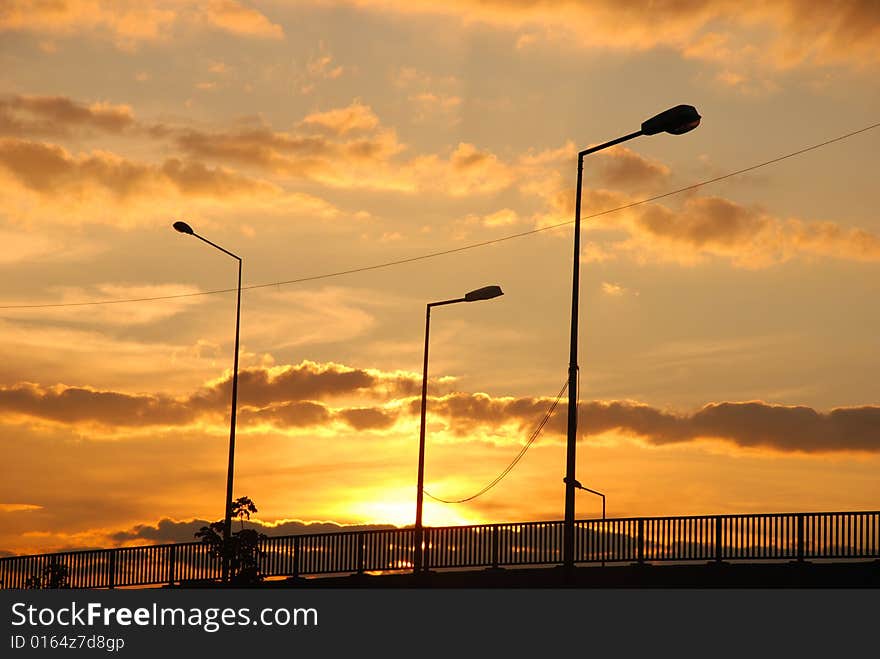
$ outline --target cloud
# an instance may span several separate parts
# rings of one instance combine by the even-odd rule
[[[880,452],[880,406],[838,407],[824,413],[805,406],[780,405],[759,401],[710,403],[693,412],[677,412],[627,400],[582,402],[579,428],[582,439],[611,432],[631,436],[655,446],[706,439],[726,440],[740,447],[757,447],[789,452],[818,453],[847,451]],[[353,368],[337,364],[305,361],[297,365],[242,369],[239,382],[240,428],[269,426],[281,431],[300,428],[330,428],[337,423],[360,432],[386,430],[402,419],[416,419],[419,407],[418,374]],[[0,410],[8,421],[33,419],[71,425],[84,423],[108,428],[169,427],[222,419],[228,411],[231,378],[226,376],[189,395],[176,397],[162,394],[135,394],[61,385],[46,387],[27,382],[0,388]],[[507,441],[535,428],[554,401],[540,397],[494,397],[484,393],[455,392],[430,396],[429,421],[441,424],[448,437],[456,441],[488,436]],[[557,406],[544,431],[559,438],[565,434],[566,417]],[[377,404],[331,406],[329,400],[373,399]],[[449,382],[440,386],[448,391]]]
[[[628,289],[618,284],[607,282],[602,282],[601,287],[602,292],[606,295],[613,297],[620,297],[627,293]]]
[[[110,533],[110,539],[118,545],[148,541],[158,544],[195,541],[194,535],[200,528],[209,524],[207,520],[195,519],[188,521],[180,521],[164,518],[154,524],[139,524],[127,530]],[[284,520],[272,523],[253,519],[244,523],[244,527],[255,529],[269,536],[281,536],[352,531],[384,530],[398,528],[389,524],[344,525],[331,522],[306,522],[298,520]]]
[[[382,408],[351,408],[339,412],[338,416],[345,420],[345,422],[355,430],[371,430],[386,429],[395,423],[397,419],[395,411],[380,409]]]
[[[276,40],[283,39],[284,33],[281,26],[272,22],[264,15],[255,9],[245,6],[234,0],[212,0],[202,9],[204,18],[213,26],[234,35],[269,39]]]
[[[391,156],[402,150],[393,131],[378,131],[368,136],[345,140],[316,135],[304,135],[275,131],[266,126],[235,131],[210,132],[195,130],[180,130],[176,137],[177,146],[192,157],[215,160],[264,169],[279,175],[308,179],[332,186],[400,187],[393,181],[387,182],[383,170],[377,172],[376,168],[385,164]],[[329,111],[316,118],[313,114],[313,122],[322,122],[325,127],[334,124],[338,128],[344,113]],[[366,112],[361,112],[351,125],[365,126]],[[347,167],[338,166],[343,160]]]
[[[453,223],[453,238],[457,240],[474,240],[473,231],[480,228],[485,228],[493,230],[508,229],[520,222],[520,218],[516,211],[508,208],[506,208],[484,215],[480,215],[470,214],[458,220]]]
[[[609,432],[617,432],[637,437],[650,444],[661,445],[705,439],[722,439],[743,447],[758,447],[790,452],[819,453],[843,451],[880,452],[880,407],[872,406],[837,408],[822,413],[809,407],[777,405],[760,401],[710,403],[694,413],[677,413],[630,401],[592,401],[581,403],[579,428],[581,439]],[[509,422],[523,430],[533,430],[549,408],[553,400],[542,398],[493,398],[485,394],[456,393],[433,398],[430,403],[431,414],[446,420],[449,431],[459,436],[468,436],[481,427],[492,427]],[[565,416],[557,409],[546,428],[547,432],[563,435],[565,431]]]
[[[240,400],[243,404],[259,408],[289,401],[323,400],[352,395],[386,398],[415,395],[420,389],[421,375],[403,371],[386,372],[374,369],[353,368],[332,362],[320,363],[306,360],[297,365],[291,365],[243,369],[239,375]],[[223,401],[228,401],[231,394],[231,377],[227,374],[223,379],[210,383],[207,388],[195,396],[211,405],[219,405]]]
[[[0,135],[23,136],[65,136],[70,134],[72,128],[90,128],[112,133],[120,133],[135,125],[135,120],[130,106],[98,102],[87,105],[62,96],[32,96],[15,95],[0,97]]]
[[[344,67],[333,64],[333,56],[325,54],[309,60],[306,67],[308,73],[312,78],[335,79],[341,77],[344,72]]]
[[[61,385],[45,388],[35,384],[23,383],[9,387],[0,387],[0,407],[9,417],[22,416],[69,424],[88,422],[109,426],[133,426],[145,424],[161,424],[172,425],[185,423],[191,419],[192,413],[183,402],[163,396],[137,395],[79,387],[68,387]]]
[[[305,117],[302,121],[303,125],[320,129],[335,135],[344,135],[350,132],[367,132],[375,129],[379,124],[378,118],[370,108],[359,101],[355,101],[347,107],[334,109],[324,112],[316,112]]]
[[[408,100],[412,101],[415,107],[415,116],[412,118],[416,121],[425,121],[435,116],[446,117],[451,117],[450,123],[456,123],[459,119],[458,112],[461,108],[462,104],[462,99],[459,95],[429,92],[427,91],[416,94],[410,95]]]
[[[632,189],[640,189],[653,186],[666,180],[670,173],[670,169],[662,163],[645,157],[625,147],[618,146],[601,152],[598,162],[598,179],[601,184],[615,188]]]
[[[239,375],[239,399],[241,424],[267,424],[282,429],[302,427],[321,427],[337,421],[357,430],[388,428],[396,421],[399,412],[393,407],[371,407],[335,408],[316,401],[351,396],[393,399],[399,396],[411,396],[418,390],[420,379],[416,374],[405,372],[384,372],[371,369],[355,369],[332,363],[324,364],[305,361],[300,364],[277,367],[258,367],[241,369]],[[8,420],[37,420],[73,425],[82,424],[98,426],[106,429],[185,425],[217,420],[227,413],[231,394],[231,373],[223,378],[212,382],[188,396],[172,396],[165,394],[137,394],[58,384],[47,387],[32,383],[21,383],[10,386],[0,386],[0,408]]]
[[[108,39],[120,49],[131,50],[143,43],[164,42],[179,34],[195,29],[210,28],[236,36],[277,40],[283,38],[283,29],[258,11],[235,0],[163,0],[147,3],[136,0],[115,0],[111,3],[100,0],[66,0],[62,2],[21,0],[6,0],[0,8],[0,32],[9,31],[32,33],[43,38],[47,36],[64,37],[81,36],[93,39]]]
[[[396,158],[407,147],[399,142],[394,131],[382,127],[369,107],[356,102],[349,106],[308,115],[302,123],[306,126],[323,128],[327,134],[321,135],[276,131],[267,126],[216,132],[188,129],[162,129],[174,135],[178,147],[191,157],[203,160],[213,160],[263,169],[277,175],[305,179],[333,187],[364,188],[404,192],[435,191],[455,196],[496,193],[512,185],[519,174],[518,166],[503,161],[493,153],[468,142],[460,142],[445,153],[417,156],[407,160]],[[356,137],[348,133],[363,133]]]
[[[106,151],[96,151],[75,156],[59,145],[12,138],[0,138],[0,164],[27,188],[48,196],[60,195],[81,192],[88,188],[99,188],[120,199],[134,195],[152,195],[171,187],[183,195],[232,196],[257,192],[273,191],[278,189],[266,182],[253,180],[221,168],[210,168],[198,162],[169,158],[160,166],[132,161]]]
[[[351,69],[335,63],[333,56],[326,51],[325,42],[319,41],[320,53],[316,56],[310,56],[305,64],[303,72],[295,76],[295,81],[301,93],[310,94],[315,90],[319,81],[328,80],[337,80]]]
[[[795,257],[818,256],[872,262],[880,261],[880,236],[858,228],[846,228],[829,221],[806,221],[794,218],[784,220],[773,216],[758,207],[746,206],[724,198],[695,196],[687,199],[678,212],[653,203],[636,210],[624,224],[631,233],[630,239],[618,245],[622,250],[637,253],[652,260],[678,261],[685,264],[698,262],[708,256],[724,257],[741,267],[758,268],[788,261]]]
[[[417,15],[430,14],[460,19],[466,25],[488,25],[517,35],[516,47],[534,46],[537,42],[575,44],[585,48],[640,51],[669,47],[685,56],[715,61],[756,63],[765,69],[776,70],[805,65],[842,64],[856,68],[880,63],[880,52],[876,47],[880,34],[880,8],[874,0],[850,0],[818,6],[811,0],[784,0],[770,4],[759,0],[694,0],[658,3],[647,0],[625,3],[609,0],[585,3],[569,0],[553,3],[512,0],[458,0],[441,4],[425,0],[342,0],[347,3],[367,10]]]
[[[5,413],[7,421],[37,420],[75,426],[82,425],[108,430],[180,426],[217,421],[226,425],[222,418],[228,411],[229,398],[213,395],[178,398],[165,395],[134,394],[60,385],[45,388],[29,382],[0,388],[0,410]],[[270,426],[280,430],[329,427],[338,422],[359,431],[385,429],[396,423],[399,410],[363,407],[335,409],[318,402],[295,400],[256,407],[248,404],[246,397],[240,398],[239,427],[242,431],[250,426]]]
[[[596,238],[585,243],[582,258],[598,260],[626,257],[642,262],[663,262],[691,266],[715,258],[726,259],[736,266],[751,269],[763,268],[801,258],[824,257],[866,262],[880,262],[880,235],[857,227],[847,227],[833,221],[778,217],[759,205],[747,205],[723,197],[690,193],[676,209],[655,202],[641,203],[643,196],[669,176],[669,169],[664,164],[646,159],[625,148],[604,159],[598,158],[596,175],[585,186],[582,209],[582,218],[616,209],[622,210],[589,218],[583,225],[584,232],[595,232]],[[544,202],[544,208],[531,217],[536,226],[543,227],[571,222],[574,212],[575,192],[560,171],[573,165],[574,149],[565,144],[562,148],[524,154],[517,160],[518,186],[522,194],[536,197]]]
[[[10,503],[0,503],[0,513],[28,512],[32,511],[41,510],[43,506],[32,504]]]
[[[403,171],[410,171],[415,177],[419,188],[441,190],[453,196],[465,196],[475,194],[493,194],[510,186],[516,179],[517,174],[515,168],[503,162],[494,154],[467,142],[460,142],[450,154],[448,158],[442,158],[435,155],[421,156],[403,165]]]
[[[159,164],[135,161],[101,149],[75,155],[57,144],[8,137],[0,139],[0,186],[8,203],[4,211],[10,218],[23,224],[49,222],[71,224],[99,222],[121,226],[130,226],[150,221],[163,212],[170,217],[178,212],[181,199],[186,199],[191,215],[210,209],[214,215],[234,209],[235,205],[246,204],[251,212],[257,205],[264,214],[307,214],[311,217],[331,217],[338,211],[328,203],[306,193],[291,193],[268,181],[249,177],[222,166],[210,166],[193,159],[168,158]]]

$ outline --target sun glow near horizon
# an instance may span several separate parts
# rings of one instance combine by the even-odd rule
[[[415,495],[414,488],[399,489],[379,493],[373,498],[361,501],[353,501],[338,508],[338,516],[355,520],[360,523],[375,524],[392,524],[399,527],[413,526],[415,522]],[[474,512],[457,506],[435,502],[425,497],[423,508],[423,522],[425,526],[464,526],[484,523],[486,520]]]

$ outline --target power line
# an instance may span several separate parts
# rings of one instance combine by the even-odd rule
[[[448,500],[437,497],[431,494],[423,488],[424,494],[438,502],[450,504],[456,504],[468,502],[486,493],[496,485],[515,467],[538,437],[554,412],[563,394],[567,388],[568,384],[567,379],[556,398],[535,430],[517,455],[498,476],[476,493],[468,497],[455,500]]]
[[[573,220],[559,223],[459,247],[377,264],[294,279],[244,286],[242,291],[285,285],[295,284],[337,277],[380,269],[458,253],[552,230],[573,224]],[[582,217],[583,221],[635,207],[675,195],[768,166],[782,161],[832,144],[871,130],[880,127],[879,122],[845,134],[751,166],[667,192]],[[238,289],[232,288],[190,293],[137,298],[58,303],[18,304],[0,305],[0,310],[37,309],[105,305],[178,299],[233,292]]]

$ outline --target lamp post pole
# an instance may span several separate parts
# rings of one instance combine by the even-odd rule
[[[236,429],[240,326],[240,314],[242,267],[242,258],[198,234],[185,222],[179,221],[172,226],[179,232],[193,236],[237,260],[238,264],[238,270],[233,372],[232,384],[229,447],[223,537],[222,572],[222,581],[228,584],[230,567],[230,546],[234,472],[235,437]]]
[[[583,176],[583,161],[585,156],[643,135],[651,135],[661,132],[680,134],[690,131],[699,124],[700,116],[693,106],[679,105],[643,122],[640,130],[579,152],[578,159],[575,216],[571,315],[569,368],[568,373],[568,401],[565,490],[565,506],[563,536],[563,562],[565,569],[570,571],[574,565],[574,531],[576,472],[577,413],[578,393],[578,351],[581,205]]]
[[[503,295],[502,289],[498,286],[489,286],[466,293],[464,297],[426,304],[426,315],[422,388],[421,393],[420,426],[417,483],[416,516],[414,532],[414,554],[413,569],[415,574],[421,572],[423,566],[424,550],[424,534],[422,518],[424,487],[424,468],[426,425],[426,417],[430,316],[432,307],[447,305],[457,303],[491,299]]]

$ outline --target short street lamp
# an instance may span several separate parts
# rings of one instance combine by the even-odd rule
[[[224,523],[223,540],[222,579],[225,584],[229,579],[229,554],[231,531],[235,439],[236,423],[239,349],[240,311],[241,291],[242,259],[238,256],[194,232],[191,226],[184,222],[178,221],[173,224],[174,229],[184,234],[191,235],[232,257],[238,261],[238,278],[234,354],[229,449]]]
[[[574,566],[574,538],[576,449],[577,431],[578,367],[578,329],[580,250],[580,217],[583,176],[583,161],[585,156],[643,135],[652,135],[662,132],[678,135],[691,131],[699,125],[701,117],[692,105],[678,105],[643,122],[639,131],[578,152],[578,161],[575,215],[573,273],[568,391],[568,409],[565,489],[565,510],[563,540],[563,561],[565,568],[570,569]]]
[[[414,572],[417,573],[421,571],[423,563],[423,531],[422,518],[424,479],[424,466],[428,364],[428,355],[431,307],[433,307],[465,302],[471,302],[492,299],[503,295],[502,289],[496,284],[471,291],[461,298],[429,303],[426,306],[426,318],[423,369],[423,377],[421,397],[421,416],[419,446],[415,532]]]

